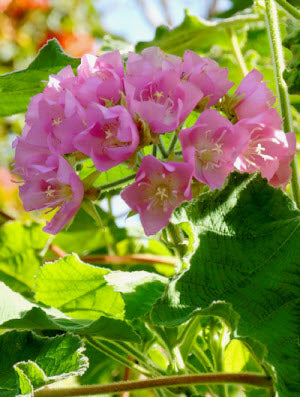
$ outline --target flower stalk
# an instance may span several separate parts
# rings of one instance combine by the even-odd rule
[[[283,128],[285,132],[289,132],[293,130],[293,125],[291,113],[289,96],[287,86],[283,78],[283,73],[285,66],[280,34],[278,16],[276,6],[274,0],[265,0],[265,7],[266,11],[265,14],[268,33],[274,68],[278,99],[280,112],[283,119]],[[300,180],[296,154],[291,164],[292,171],[291,186],[291,192],[294,200],[300,209]]]

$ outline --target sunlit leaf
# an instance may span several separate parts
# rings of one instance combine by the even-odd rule
[[[241,336],[251,337],[267,347],[266,360],[276,368],[279,396],[296,396],[300,391],[298,364],[299,348],[298,342],[299,322],[297,298],[299,298],[300,214],[292,202],[281,190],[272,188],[261,176],[233,173],[223,189],[202,195],[191,203],[184,203],[175,214],[175,222],[189,221],[195,236],[194,251],[189,257],[190,269],[176,280],[172,282],[166,295],[156,306],[152,314],[153,320],[160,324],[170,325],[181,324],[198,311],[217,300],[223,300],[232,304],[233,308],[240,316],[237,332]]]

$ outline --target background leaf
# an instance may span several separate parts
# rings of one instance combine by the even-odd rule
[[[81,353],[83,346],[79,338],[70,334],[61,335],[51,338],[40,337],[31,332],[27,331],[20,332],[16,331],[11,331],[0,335],[0,397],[13,397],[19,394],[29,394],[33,387],[39,387],[67,377],[73,375],[80,375],[85,371],[88,365],[86,357]]]
[[[231,304],[240,317],[237,333],[241,336],[251,337],[266,346],[268,351],[267,360],[277,371],[279,395],[285,397],[298,396],[300,391],[299,373],[299,305],[297,301],[299,297],[300,214],[292,202],[281,190],[272,188],[261,176],[233,173],[224,188],[201,196],[192,202],[183,204],[175,213],[176,222],[189,221],[193,230],[195,239],[194,250],[189,259],[191,268],[171,284],[165,298],[157,304],[151,318],[159,324],[172,325],[183,323],[195,312],[210,305],[212,301],[223,300]]]
[[[4,282],[14,290],[23,294],[32,295],[32,289],[34,282],[34,277],[38,270],[41,264],[41,258],[38,254],[45,246],[49,237],[46,233],[42,232],[42,226],[38,224],[33,224],[29,226],[23,225],[18,222],[10,222],[3,224],[0,228],[0,280]]]
[[[31,64],[26,69],[10,73],[0,76],[0,117],[12,115],[18,113],[22,113],[26,112],[30,99],[35,95],[43,91],[45,85],[44,81],[48,80],[49,75],[57,73],[68,64],[75,68],[79,65],[80,59],[70,57],[64,53],[56,39],[52,39],[40,50],[37,56]]]
[[[9,289],[5,284],[0,283],[0,305],[1,309],[0,316],[0,328],[5,329],[26,329],[35,331],[40,330],[46,331],[50,330],[70,332],[82,335],[93,335],[110,340],[125,340],[139,342],[139,338],[133,330],[131,326],[124,321],[103,316],[94,321],[90,320],[82,319],[75,320],[56,309],[52,308],[47,308],[41,307],[25,299],[25,298]]]
[[[119,292],[115,292],[112,286],[109,286],[104,277],[110,270],[90,265],[82,262],[77,255],[73,254],[66,257],[55,262],[46,263],[41,269],[36,278],[36,300],[49,305],[53,306],[72,317],[92,320],[96,320],[101,316],[106,316],[121,319],[124,317],[124,302]]]
[[[130,320],[141,316],[149,312],[157,299],[163,295],[167,279],[156,274],[143,271],[128,272],[120,271],[115,271],[104,276],[109,285],[113,286],[115,291],[120,292],[125,302],[126,318]]]

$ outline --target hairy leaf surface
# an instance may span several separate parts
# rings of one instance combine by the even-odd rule
[[[221,300],[232,304],[233,308],[240,316],[237,332],[239,336],[250,337],[266,346],[267,350],[267,361],[274,366],[277,372],[280,397],[298,396],[300,391],[299,350],[298,340],[299,332],[299,312],[300,274],[299,270],[300,254],[300,214],[292,202],[281,190],[272,188],[261,176],[233,173],[224,188],[201,196],[190,203],[185,203],[176,211],[175,218],[177,222],[190,222],[194,235],[194,250],[189,259],[190,269],[171,283],[165,297],[155,307],[152,317],[156,323],[171,326],[183,323],[195,313],[215,301]]]

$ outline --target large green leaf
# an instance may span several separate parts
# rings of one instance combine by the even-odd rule
[[[124,302],[119,292],[115,292],[113,287],[108,285],[104,277],[110,270],[90,265],[83,262],[79,259],[77,255],[73,254],[54,262],[46,263],[39,272],[36,279],[36,300],[54,307],[75,318],[95,320],[102,316],[106,316],[121,319],[124,317]]]
[[[69,376],[82,374],[86,369],[88,365],[87,359],[81,352],[83,348],[82,344],[79,338],[70,334],[62,335],[51,338],[40,337],[29,331],[17,332],[19,331],[11,331],[0,335],[0,397],[13,397],[17,395],[30,395],[34,389],[64,378]]]
[[[0,76],[0,116],[8,116],[13,114],[26,112],[30,99],[38,93],[42,92],[45,86],[45,82],[48,78],[50,74],[55,74],[67,65],[71,65],[74,69],[79,65],[80,59],[70,57],[64,53],[56,39],[52,39],[40,50],[37,56],[31,64],[26,69],[10,73]]]
[[[216,44],[224,48],[231,49],[231,44],[227,34],[225,28],[233,25],[242,27],[245,23],[242,15],[240,23],[236,23],[236,21],[227,20],[226,25],[205,20],[192,15],[187,10],[182,24],[171,30],[170,30],[164,26],[159,26],[156,30],[155,38],[150,42],[139,42],[136,46],[136,51],[140,53],[144,48],[152,46],[158,46],[167,53],[171,53],[177,55],[182,56],[186,49],[192,50],[201,54],[207,52],[210,48]],[[253,21],[257,19],[253,14]]]
[[[83,335],[93,335],[110,340],[125,340],[138,342],[139,338],[133,330],[131,326],[124,321],[103,316],[94,321],[85,319],[72,319],[58,310],[52,308],[48,309],[32,303],[17,293],[13,292],[4,284],[0,282],[0,305],[1,309],[0,316],[0,328],[5,329],[49,330],[66,331]]]
[[[30,226],[25,226],[18,222],[8,222],[0,227],[0,281],[4,282],[14,290],[23,293],[30,294],[34,283],[34,277],[38,270],[41,264],[41,259],[38,254],[44,247],[49,237],[46,233],[43,233],[41,225],[37,224],[33,224]]]
[[[149,273],[145,271],[126,272],[122,271],[114,271],[116,272],[111,272],[104,276],[109,285],[113,286],[115,291],[120,292],[125,302],[126,318],[129,319],[133,319],[141,316],[149,312],[156,300],[162,296],[166,286],[167,279],[154,273]]]
[[[171,283],[165,297],[155,307],[151,318],[157,323],[171,326],[183,323],[196,312],[208,306],[214,301],[225,301],[232,304],[233,308],[240,316],[237,332],[240,336],[251,337],[267,347],[267,361],[276,368],[278,380],[278,390],[281,397],[299,396],[300,391],[299,366],[299,306],[297,302],[300,290],[299,286],[300,276],[299,268],[300,256],[300,214],[290,199],[279,189],[275,189],[268,185],[266,180],[259,176],[233,173],[224,188],[201,196],[192,202],[183,204],[175,213],[175,222],[190,222],[194,235],[194,250],[189,259],[190,269]]]
[[[230,45],[226,35],[222,29],[217,29],[215,24],[192,15],[186,10],[185,18],[181,25],[180,25],[174,29],[170,30],[163,25],[158,27],[156,30],[156,34],[154,40],[150,42],[139,42],[136,46],[136,51],[140,53],[144,48],[152,46],[158,46],[163,50],[169,53],[181,56],[186,49],[202,52],[202,51],[206,51],[215,43],[220,42],[225,46]]]

